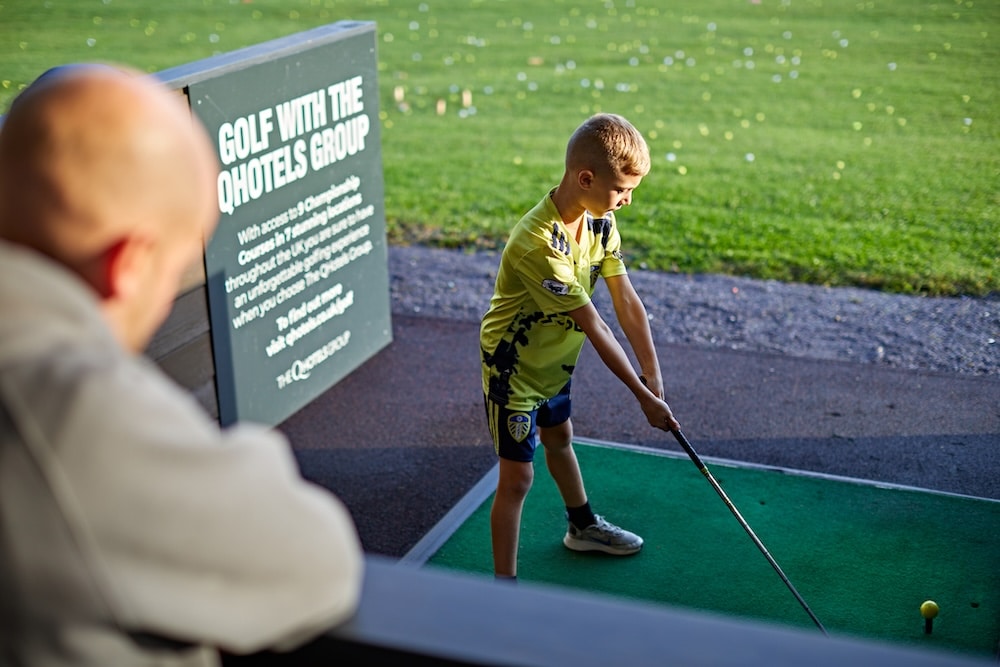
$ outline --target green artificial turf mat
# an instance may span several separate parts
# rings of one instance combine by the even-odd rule
[[[709,469],[830,634],[863,637],[993,656],[1000,639],[1000,502],[729,463],[708,462]],[[537,457],[535,482],[524,507],[519,556],[519,579],[812,629],[814,624],[708,482],[688,459],[641,450],[578,443],[576,448],[593,507],[611,521],[642,535],[646,544],[640,553],[629,558],[568,551],[560,542],[565,530],[564,511],[556,488],[545,468],[544,457]],[[431,566],[492,575],[489,521],[491,494],[426,562]],[[929,598],[941,606],[931,634],[926,636],[919,606]]]

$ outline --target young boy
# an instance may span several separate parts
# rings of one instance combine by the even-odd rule
[[[487,418],[499,461],[499,477],[490,519],[496,578],[516,578],[520,520],[523,502],[533,482],[533,456],[539,440],[543,446],[547,465],[567,508],[568,528],[563,545],[577,551],[597,550],[616,555],[631,555],[641,550],[643,539],[610,523],[591,510],[572,442],[570,379],[585,339],[589,339],[605,364],[633,392],[650,425],[666,430],[679,427],[664,398],[663,383],[645,309],[626,273],[614,211],[631,203],[632,193],[650,169],[650,156],[643,137],[625,118],[611,114],[598,114],[585,121],[572,135],[567,145],[564,174],[559,184],[516,224],[503,251],[493,297],[481,325],[481,357]],[[633,368],[630,358],[590,300],[599,277],[604,277],[619,321],[640,367],[641,375]]]

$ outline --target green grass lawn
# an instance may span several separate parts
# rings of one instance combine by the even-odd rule
[[[167,4],[125,0],[0,0],[0,108],[37,75],[52,65],[83,60],[113,60],[155,71],[336,21],[371,20],[378,22],[382,136],[388,234],[395,243],[419,241],[457,247],[501,246],[511,224],[559,179],[567,136],[586,116],[602,110],[624,114],[647,136],[654,168],[636,193],[634,205],[619,215],[631,263],[653,269],[687,272],[717,272],[832,285],[859,285],[907,293],[982,295],[1000,290],[1000,94],[1000,3],[969,0],[930,2],[903,0],[632,0],[524,2],[520,0],[175,0]]]

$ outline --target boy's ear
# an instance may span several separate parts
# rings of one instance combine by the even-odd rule
[[[577,172],[577,181],[580,188],[584,190],[588,190],[592,187],[594,180],[594,173],[588,169],[582,169]]]
[[[116,299],[129,298],[142,288],[142,275],[149,267],[151,243],[142,237],[135,235],[127,235],[111,244],[103,253],[101,259],[101,266],[96,287],[102,299]]]

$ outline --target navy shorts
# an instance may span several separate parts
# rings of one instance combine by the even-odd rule
[[[523,462],[532,462],[538,444],[537,427],[551,427],[560,425],[569,419],[571,415],[570,382],[569,382],[553,397],[534,410],[529,411],[511,410],[490,400],[488,396],[484,397],[487,418],[496,453],[501,458]]]

